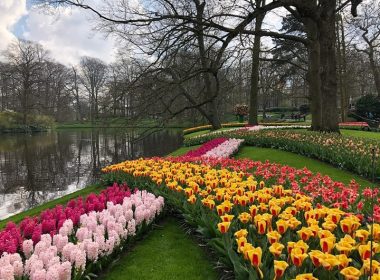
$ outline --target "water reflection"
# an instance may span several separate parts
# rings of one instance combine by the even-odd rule
[[[140,136],[136,131],[104,130],[74,130],[72,131],[55,131],[47,133],[31,135],[2,135],[0,139],[0,220],[11,215],[33,207],[44,202],[78,190],[91,183],[98,177],[100,169],[108,164],[140,157],[162,156],[178,148],[182,142],[181,131],[167,130],[151,134],[141,140],[133,141]]]

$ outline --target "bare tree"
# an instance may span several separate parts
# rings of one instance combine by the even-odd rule
[[[355,29],[356,33],[355,34],[362,38],[362,42],[357,42],[355,48],[357,51],[365,53],[367,55],[374,80],[378,97],[380,97],[380,74],[378,60],[379,56],[380,40],[380,5],[377,1],[371,0],[370,2],[363,5],[361,14],[356,18],[352,18],[348,21]]]
[[[18,99],[21,105],[21,112],[23,116],[23,124],[27,124],[27,116],[32,107],[31,100],[33,92],[33,88],[38,82],[42,67],[42,62],[47,58],[47,54],[39,44],[24,40],[18,40],[9,45],[8,49],[4,53],[4,55],[10,65],[12,73],[14,79],[18,81],[19,85],[17,92]]]
[[[104,62],[99,59],[90,57],[83,57],[80,62],[81,72],[81,77],[82,83],[86,89],[89,95],[90,107],[90,119],[93,123],[99,116],[99,108],[98,103],[99,99],[99,95],[102,89],[105,84],[107,76],[107,66]]]

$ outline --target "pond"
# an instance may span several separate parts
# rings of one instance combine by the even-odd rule
[[[1,135],[0,142],[0,220],[38,205],[44,202],[60,197],[78,190],[96,181],[99,177],[101,168],[109,164],[142,157],[163,156],[180,147],[182,143],[182,135],[180,130],[165,130],[147,134],[143,137],[135,130],[112,129],[95,130],[80,130],[59,130],[29,135],[24,134],[10,135]]]

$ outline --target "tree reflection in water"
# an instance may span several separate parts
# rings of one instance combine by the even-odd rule
[[[151,134],[144,138],[134,141],[139,136],[138,132],[131,130],[111,130],[82,130],[56,131],[31,135],[3,135],[0,139],[0,219],[2,219],[40,204],[45,201],[51,200],[80,189],[96,180],[100,173],[100,169],[106,165],[140,157],[163,156],[178,148],[183,143],[180,130],[165,130]]]

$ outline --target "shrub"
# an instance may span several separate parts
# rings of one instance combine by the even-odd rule
[[[377,97],[373,95],[365,95],[358,100],[356,104],[356,112],[361,116],[368,118],[371,112],[374,118],[380,118],[380,99]]]

